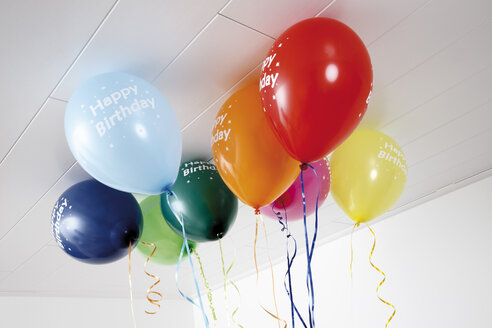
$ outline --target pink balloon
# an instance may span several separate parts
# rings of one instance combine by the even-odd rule
[[[326,199],[328,195],[330,187],[330,180],[331,174],[328,159],[323,159],[309,164],[316,170],[317,176],[312,169],[308,167],[303,172],[304,190],[306,201],[306,215],[310,215],[315,212],[316,206],[316,199],[318,195],[318,190],[320,191],[318,205],[319,208]],[[301,181],[301,175],[299,175],[292,185],[278,198],[273,211],[280,212],[280,216],[285,217],[284,205],[287,213],[288,222],[301,219],[303,218],[303,207]],[[262,214],[273,219],[278,219],[272,210],[273,203],[260,209]]]

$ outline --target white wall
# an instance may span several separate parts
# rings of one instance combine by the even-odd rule
[[[129,300],[123,299],[111,299],[40,297],[0,297],[0,327],[11,328],[28,328],[32,327],[41,328],[114,328],[133,327]],[[146,304],[143,300],[135,300],[137,327],[153,328],[172,327],[193,327],[192,311],[188,303],[181,301],[163,301],[160,312],[155,315],[148,315],[143,312]],[[149,311],[155,309],[151,307]]]
[[[492,177],[483,180],[375,224],[373,228],[377,236],[377,245],[373,261],[386,273],[388,278],[381,291],[383,297],[397,306],[397,313],[389,327],[397,328],[434,327],[458,328],[469,327],[492,327],[492,316],[490,310],[492,303]],[[354,233],[355,262],[353,287],[351,287],[349,268],[350,254],[349,235],[316,248],[314,263],[314,272],[316,299],[316,327],[383,327],[392,311],[376,298],[375,290],[382,277],[369,266],[368,257],[372,242],[372,237],[366,228]],[[262,272],[260,287],[257,292],[255,285],[256,278],[251,276],[237,282],[242,294],[243,303],[237,319],[246,328],[261,327],[277,327],[276,323],[258,307],[257,296],[267,305],[271,295],[268,272]],[[294,282],[296,299],[305,313],[305,261],[300,260],[296,264]],[[285,262],[275,266],[277,289],[281,314],[285,319],[289,319],[290,305],[281,284],[285,270]],[[223,293],[218,289],[214,294],[214,301],[220,316],[224,321],[224,308]],[[200,313],[195,310],[196,327],[202,327]],[[222,322],[217,327],[228,326]]]

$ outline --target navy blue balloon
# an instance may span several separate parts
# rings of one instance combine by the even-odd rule
[[[137,244],[143,229],[143,220],[141,210],[138,203],[131,194],[113,189],[95,180],[91,179],[76,184],[68,189],[60,196],[53,209],[52,216],[52,233],[59,247],[71,256],[80,261],[92,264],[103,264],[112,262],[128,255],[130,241],[133,249]]]

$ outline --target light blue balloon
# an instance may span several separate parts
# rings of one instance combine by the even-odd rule
[[[74,156],[83,168],[96,179],[113,188],[127,192],[145,194],[160,194],[169,188],[177,178],[182,152],[182,139],[178,121],[169,103],[153,85],[135,76],[123,73],[106,73],[92,78],[81,85],[72,96],[68,104],[65,115],[65,133],[70,148]]]

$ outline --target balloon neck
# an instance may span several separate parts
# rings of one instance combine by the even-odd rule
[[[308,165],[306,163],[302,163],[301,165],[300,163],[300,167],[302,171],[304,171],[308,169]]]
[[[255,215],[260,215],[261,213],[259,208],[255,208],[255,212],[254,210]]]

